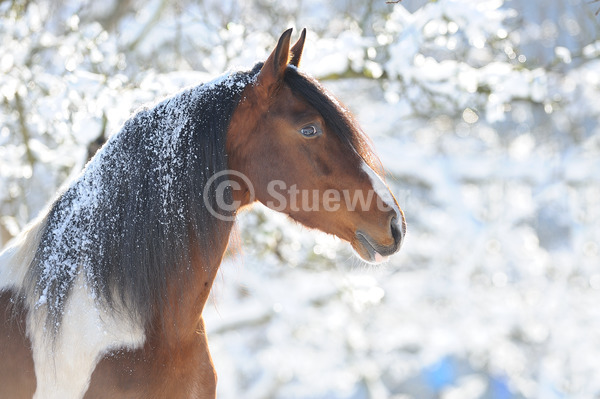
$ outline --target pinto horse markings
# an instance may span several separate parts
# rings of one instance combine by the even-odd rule
[[[304,190],[360,190],[375,193],[388,207],[370,206],[359,211],[343,206],[333,212],[309,212],[287,206],[279,210],[298,222],[347,240],[362,259],[376,263],[400,249],[406,227],[403,213],[381,177],[380,168],[368,140],[348,111],[314,80],[298,71],[306,30],[290,50],[291,29],[283,33],[269,59],[246,72],[229,73],[212,82],[189,89],[135,114],[98,152],[78,177],[0,256],[0,398],[215,398],[216,376],[208,348],[202,312],[227,245],[236,212],[257,200],[267,205],[275,199],[267,188],[274,179]],[[212,177],[227,170],[232,184],[219,192],[204,189]],[[219,194],[225,196],[225,203],[237,206],[215,216]]]

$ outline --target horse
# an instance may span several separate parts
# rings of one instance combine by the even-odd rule
[[[348,242],[364,261],[377,264],[399,250],[406,232],[405,216],[384,180],[382,169],[370,142],[348,110],[314,79],[298,69],[306,37],[306,29],[291,47],[292,29],[283,32],[269,58],[247,71],[228,72],[213,81],[186,89],[153,105],[139,109],[100,149],[82,171],[0,255],[0,398],[216,398],[217,378],[210,354],[202,312],[229,241],[236,215],[259,200],[309,228],[319,229]],[[292,190],[280,190],[284,187],[329,193],[318,198],[318,207],[308,208],[292,203]],[[363,193],[369,201],[353,202],[335,201],[335,193]]]

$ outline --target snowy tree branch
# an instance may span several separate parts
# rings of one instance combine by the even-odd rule
[[[19,126],[23,139],[23,144],[25,148],[25,152],[27,160],[33,171],[35,162],[35,158],[31,150],[30,145],[30,141],[31,135],[26,122],[26,114],[21,97],[18,92],[15,92],[15,104],[18,115]]]

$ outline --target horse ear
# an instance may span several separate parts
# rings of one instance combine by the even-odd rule
[[[291,50],[292,56],[290,62],[290,64],[296,66],[294,67],[299,67],[299,65],[301,58],[306,37],[306,28],[304,28],[301,33],[300,37],[296,43],[292,46]]]
[[[276,47],[267,59],[262,67],[257,79],[258,84],[267,87],[282,81],[284,73],[289,61],[290,51],[290,40],[293,28],[290,28],[283,33],[279,39]]]

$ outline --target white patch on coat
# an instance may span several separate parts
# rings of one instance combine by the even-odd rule
[[[396,215],[395,222],[401,235],[400,240],[402,242],[406,234],[404,218],[389,188],[377,173],[364,162],[361,169],[369,176],[374,191],[379,196],[386,206],[394,210]],[[376,259],[378,264],[386,259],[380,256],[380,259]]]
[[[46,306],[37,307],[28,300],[27,335],[31,339],[37,385],[34,399],[71,399],[82,398],[87,390],[91,377],[96,365],[105,353],[120,347],[136,348],[142,345],[145,339],[143,328],[121,319],[116,318],[99,307],[94,301],[91,289],[86,283],[80,270],[66,305],[59,335],[54,347],[45,333]],[[38,219],[12,241],[0,255],[0,291],[6,289],[21,290],[29,266],[39,244],[40,234],[45,224],[45,219]]]
[[[144,344],[145,336],[143,328],[126,320],[117,318],[100,307],[94,301],[92,292],[80,270],[65,308],[61,326],[54,348],[44,332],[46,316],[45,307],[41,307],[29,313],[28,322],[28,331],[32,344],[37,386],[34,399],[74,399],[83,397],[88,388],[93,371],[103,355],[111,350],[123,347],[134,349]]]
[[[397,205],[389,188],[378,174],[371,168],[365,163],[362,164],[362,169],[369,177],[374,191],[389,208],[393,209],[396,213],[396,217],[398,221],[401,221],[401,214],[399,209]]]

